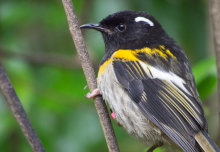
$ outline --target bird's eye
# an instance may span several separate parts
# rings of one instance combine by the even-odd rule
[[[120,24],[115,28],[120,32],[124,32],[126,29],[127,28],[126,25],[122,24]]]

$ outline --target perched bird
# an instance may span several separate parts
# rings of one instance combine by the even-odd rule
[[[143,12],[129,11],[122,11],[109,15],[97,24],[85,24],[80,27],[85,28],[94,29],[101,32],[103,37],[106,49],[105,54],[101,61],[97,80],[98,88],[87,96],[92,97],[100,93],[108,103],[112,111],[112,115],[121,126],[130,134],[147,144],[153,144],[149,151],[151,151],[165,143],[176,144],[186,152],[198,152],[202,151],[209,152],[220,152],[213,140],[209,137],[207,123],[199,96],[197,91],[193,74],[188,60],[184,52],[178,44],[164,30],[155,18],[147,13]]]

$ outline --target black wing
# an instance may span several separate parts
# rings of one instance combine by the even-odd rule
[[[197,151],[195,148],[196,144],[194,138],[195,133],[201,130],[206,130],[206,122],[203,111],[201,105],[197,99],[192,94],[191,89],[187,85],[183,79],[172,73],[161,68],[156,68],[150,65],[143,61],[137,60],[132,57],[127,57],[127,59],[122,58],[118,55],[114,55],[112,59],[113,59],[113,65],[115,74],[118,80],[121,85],[128,93],[135,103],[136,103],[143,113],[145,115],[153,122],[170,138],[178,145],[184,150],[188,152],[193,152]]]

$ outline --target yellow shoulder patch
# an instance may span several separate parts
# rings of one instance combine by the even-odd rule
[[[159,48],[152,48],[152,49],[147,47],[140,49],[133,50],[129,49],[120,49],[114,53],[113,54],[112,56],[101,65],[99,69],[98,76],[100,76],[105,70],[105,69],[109,63],[113,60],[114,61],[120,59],[120,61],[138,61],[140,60],[136,57],[137,53],[145,53],[149,55],[150,56],[154,55],[159,56],[165,59],[166,61],[168,58],[168,56],[173,57],[171,58],[176,59],[176,57],[169,51],[171,50],[166,49],[164,45],[160,45]]]
[[[98,73],[98,77],[104,72],[107,66],[111,61],[112,60],[122,59],[122,61],[128,60],[131,61],[138,61],[138,57],[137,59],[134,54],[135,54],[135,51],[133,50],[125,50],[119,49],[121,50],[116,51],[112,56],[101,65],[100,66]]]
[[[112,55],[113,59],[119,58],[122,59],[132,61],[136,61],[139,59],[135,57],[136,51],[137,50],[133,51],[135,50],[123,50],[121,49],[117,51]]]
[[[98,73],[98,78],[102,73],[103,75],[103,73],[105,70],[107,66],[111,61],[111,56],[109,59],[105,61],[102,65],[100,65]]]

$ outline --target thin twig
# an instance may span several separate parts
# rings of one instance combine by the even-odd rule
[[[45,152],[45,150],[41,142],[33,128],[26,114],[18,97],[7,75],[1,63],[0,64],[0,89],[4,96],[5,96],[6,100],[9,105],[11,110],[12,110],[13,114],[20,126],[25,136],[31,147],[34,152]]]
[[[216,60],[218,75],[218,95],[219,111],[219,119],[220,117],[220,0],[210,0],[210,8],[209,6],[210,11],[211,21],[213,37],[215,53],[216,53]],[[217,138],[217,139],[220,143],[220,133]],[[219,142],[218,144],[220,144]],[[220,119],[219,120],[220,122]]]
[[[86,48],[85,42],[82,36],[81,29],[80,31],[78,20],[75,14],[74,8],[72,2],[72,0],[62,0],[63,4],[66,14],[69,26],[70,32],[74,41],[76,49],[78,53],[81,63],[88,85],[91,91],[97,88],[96,79],[95,73]],[[110,152],[119,152],[119,150],[115,136],[111,122],[110,117],[109,119],[108,111],[105,104],[100,96],[98,96],[94,98],[94,100],[95,106],[103,129],[107,144]]]

